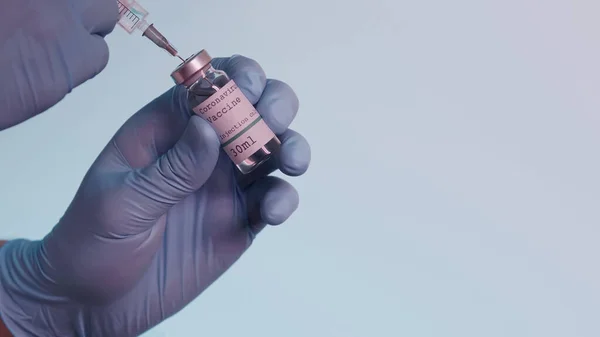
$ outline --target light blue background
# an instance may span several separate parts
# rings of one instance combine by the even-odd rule
[[[293,179],[301,195],[301,207],[286,225],[264,231],[249,252],[229,272],[186,309],[149,333],[146,337],[219,336],[443,337],[595,337],[600,336],[600,156],[600,3],[595,0],[410,1],[394,0],[345,1],[189,0],[157,1],[142,1],[159,29],[187,56],[205,47],[215,57],[239,53],[259,60],[269,76],[292,84],[301,99],[301,111],[293,126],[307,137],[313,146],[313,164],[307,176]],[[129,36],[118,28],[108,39],[111,50],[110,64],[100,76],[79,88],[49,112],[22,125],[0,133],[2,237],[42,237],[62,215],[89,165],[120,125],[136,110],[171,86],[168,74],[178,63],[139,36]]]

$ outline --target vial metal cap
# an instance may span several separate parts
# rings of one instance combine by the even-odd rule
[[[187,59],[174,70],[171,74],[172,79],[178,84],[182,84],[188,86],[195,82],[198,78],[202,75],[201,70],[210,64],[212,57],[205,50],[201,50],[201,51],[191,56]]]

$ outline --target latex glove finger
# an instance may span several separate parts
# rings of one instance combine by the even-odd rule
[[[277,135],[283,134],[290,125],[296,116],[299,108],[299,101],[297,96],[291,87],[282,81],[268,79],[264,90],[256,106],[256,108],[263,119],[273,132]]]
[[[85,47],[65,45],[61,52],[50,54],[42,60],[30,62],[23,60],[14,65],[6,74],[2,71],[2,80],[11,85],[0,85],[0,110],[7,112],[0,115],[0,130],[15,125],[36,115],[50,108],[64,98],[72,89],[101,72],[107,64],[109,55],[108,47],[102,38],[96,35],[84,37],[74,37],[72,41],[80,41],[85,39]],[[5,57],[19,59],[20,56],[11,54],[19,53],[21,46],[7,46]],[[44,55],[47,47],[31,46],[28,53],[36,55]],[[56,73],[64,74],[67,76],[57,76]],[[74,36],[81,32],[72,32]],[[9,45],[15,42],[8,41]]]
[[[155,162],[144,168],[133,171],[126,183],[136,195],[127,199],[136,201],[128,206],[132,209],[137,209],[138,213],[133,215],[143,224],[145,219],[150,221],[145,223],[151,225],[153,221],[163,215],[173,206],[201,187],[211,175],[219,157],[220,144],[216,135],[208,123],[198,116],[193,115],[189,120],[186,128],[178,142]],[[140,228],[140,232],[146,228]]]
[[[190,116],[184,108],[185,91],[176,86],[146,105],[124,124],[98,157],[86,175],[72,203],[50,235],[44,238],[44,251],[50,264],[45,275],[54,283],[69,284],[69,295],[89,303],[111,301],[135,284],[150,264],[163,241],[167,210],[202,184],[212,172],[220,152],[217,136],[208,123],[197,116]],[[159,146],[165,151],[157,155]],[[116,272],[119,277],[109,276]]]
[[[278,170],[289,176],[299,176],[305,173],[308,169],[311,159],[311,151],[310,146],[306,139],[300,134],[295,131],[289,129],[278,137],[282,141],[281,147],[275,158],[264,163],[255,170],[248,174],[244,175],[237,173],[238,182],[242,188],[249,186],[253,182]]]
[[[43,112],[60,101],[75,87],[92,78],[104,69],[108,61],[108,48],[102,36],[111,31],[117,19],[116,5],[111,0],[49,1],[38,0],[26,1],[11,0],[2,2],[0,13],[0,42],[2,49],[0,56],[0,112],[0,130],[13,126]]]
[[[123,152],[116,147],[114,139],[97,160],[84,180],[78,194],[60,222],[44,240],[45,253],[52,266],[47,273],[54,283],[78,285],[70,288],[70,296],[89,302],[113,300],[115,296],[119,296],[137,281],[151,262],[162,241],[166,220],[164,216],[168,209],[199,188],[210,177],[219,156],[219,141],[209,125],[200,116],[192,116],[175,145],[164,154],[143,168],[133,169],[122,165],[122,160],[143,160],[132,156],[125,158]],[[113,271],[118,271],[119,278],[106,276]],[[77,256],[69,256],[73,252],[78,252]],[[137,140],[132,136],[131,144]],[[145,149],[137,147],[141,153]],[[131,150],[136,147],[123,149]]]
[[[265,73],[261,66],[255,60],[239,55],[235,55],[228,58],[214,58],[211,63],[214,68],[225,71],[229,76],[237,85],[250,102],[254,105],[258,102],[265,88],[267,81]]]
[[[80,14],[82,24],[89,33],[98,35],[104,37],[112,32],[118,20],[119,13],[118,12],[117,2],[113,0],[79,0],[73,2],[73,5]]]
[[[253,239],[267,224],[272,225],[279,225],[286,221],[298,207],[299,203],[299,195],[295,188],[287,182],[277,177],[267,176],[254,183],[246,192],[246,200],[248,209],[249,223],[249,233]]]
[[[182,86],[176,86],[171,88],[142,108],[127,120],[115,135],[113,143],[117,148],[102,154],[111,157],[120,154],[115,161],[126,165],[123,169],[127,170],[131,168],[136,169],[148,166],[174,146],[183,134],[191,115],[187,99],[187,90]]]
[[[311,150],[308,141],[300,134],[295,131],[289,129],[279,136],[282,143],[281,148],[277,156],[278,168],[285,174],[291,176],[299,176],[305,173],[308,169],[311,159]]]

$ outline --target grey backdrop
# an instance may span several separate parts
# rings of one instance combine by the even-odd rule
[[[293,180],[301,195],[301,207],[286,225],[264,231],[249,252],[226,275],[186,309],[146,335],[157,337],[205,336],[460,337],[553,336],[568,337],[600,337],[600,245],[600,158],[600,83],[599,2],[595,0],[410,1],[396,0],[343,1],[333,0],[273,1],[143,0],[157,26],[177,45],[185,56],[204,48],[217,57],[239,53],[259,60],[269,75],[292,84],[301,99],[301,111],[293,126],[313,144],[313,163],[308,175]],[[0,133],[1,236],[39,238],[62,216],[86,170],[117,128],[136,110],[171,86],[168,74],[178,63],[140,37],[126,35],[119,27],[108,39],[111,50],[110,64],[100,76],[76,90],[51,111],[20,126]]]

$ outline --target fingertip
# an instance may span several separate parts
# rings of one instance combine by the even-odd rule
[[[280,95],[285,97],[290,103],[291,107],[295,115],[299,109],[299,103],[300,105],[299,99],[296,93],[290,85],[285,82],[279,80],[273,79],[269,79],[267,82],[276,90],[280,92]]]
[[[307,140],[300,134],[292,130],[287,130],[283,135],[279,137],[282,144],[278,159],[279,163],[279,169],[285,174],[291,176],[299,176],[303,174],[308,170],[311,160],[311,149]]]
[[[106,68],[109,60],[109,50],[108,46],[103,38],[97,35],[91,35],[89,38],[89,42],[84,49],[84,53],[88,56],[84,59],[69,59],[74,69],[72,72],[73,79],[72,88],[76,87],[90,79],[94,78]]]
[[[97,47],[95,51],[95,55],[100,58],[100,62],[98,64],[95,74],[91,77],[95,76],[104,70],[108,64],[110,57],[110,51],[107,43],[101,36],[96,36],[95,43]]]
[[[299,205],[299,195],[295,188],[290,184],[282,180],[278,179],[271,181],[271,185],[265,194],[260,206],[261,216],[264,222],[271,225],[279,225],[286,221],[296,210]]]
[[[116,1],[108,0],[102,0],[98,1],[86,1],[78,5],[83,6],[81,14],[82,16],[82,23],[90,33],[101,37],[105,37],[113,31],[119,19],[119,9]]]
[[[299,100],[293,89],[286,83],[278,80],[268,79],[266,83],[265,89],[257,105],[257,109],[267,124],[275,134],[281,134],[286,130],[296,117],[299,107]]]

